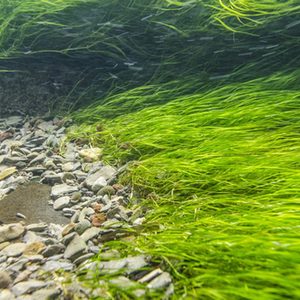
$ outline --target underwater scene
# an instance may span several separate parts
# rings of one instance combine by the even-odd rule
[[[300,299],[300,0],[0,0],[0,299],[162,299],[259,300]]]

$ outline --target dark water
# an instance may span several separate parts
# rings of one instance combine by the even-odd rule
[[[50,223],[63,224],[68,223],[69,219],[64,217],[61,212],[56,211],[47,203],[50,199],[50,193],[51,187],[47,185],[44,185],[36,183],[30,183],[30,184],[23,186],[18,187],[16,190],[0,201],[0,221],[4,223],[9,223],[18,222],[23,220],[15,215],[18,213],[20,213],[26,216],[26,224],[42,222]]]

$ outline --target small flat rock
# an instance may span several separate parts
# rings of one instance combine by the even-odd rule
[[[62,170],[65,172],[72,172],[80,168],[81,166],[80,162],[68,162],[62,165]]]
[[[83,220],[77,224],[76,223],[75,230],[79,235],[83,233],[89,228],[91,227],[91,223],[87,220],[85,219]]]
[[[26,248],[27,245],[24,243],[13,243],[15,244],[11,244],[5,248],[1,251],[1,254],[10,257],[15,257],[19,256],[23,253]]]
[[[41,181],[42,183],[46,183],[51,185],[58,184],[62,184],[62,176],[59,174],[47,174],[49,175],[45,175]]]
[[[48,225],[45,223],[35,223],[33,224],[27,225],[26,228],[27,230],[37,232],[41,232],[47,229]]]
[[[94,255],[93,253],[89,253],[87,254],[86,254],[77,258],[74,262],[74,264],[78,266],[79,265],[88,259],[94,256]]]
[[[8,287],[12,282],[12,280],[8,272],[4,271],[1,271],[0,269],[0,289],[4,289]]]
[[[172,279],[169,273],[165,272],[162,273],[162,274],[152,280],[147,286],[150,289],[157,289],[164,288],[168,286],[172,283]]]
[[[25,294],[31,293],[39,289],[43,288],[48,284],[44,282],[37,280],[28,280],[30,281],[22,282],[18,283],[12,287],[12,292],[17,296],[19,296]]]
[[[68,206],[70,202],[70,197],[68,196],[63,196],[65,197],[61,197],[54,201],[53,208],[56,210],[61,210],[66,207],[68,207]]]
[[[70,223],[68,224],[64,227],[62,231],[62,235],[63,237],[67,235],[72,232],[74,232],[75,224],[76,223]]]
[[[55,244],[47,246],[47,247],[42,253],[42,254],[44,257],[48,257],[62,253],[65,249],[65,246],[63,244],[57,243],[59,244]]]
[[[67,194],[71,194],[71,193],[79,191],[77,190],[79,189],[75,186],[70,186],[66,184],[61,184],[53,186],[51,192],[51,196],[56,199],[57,198],[64,196]]]
[[[104,272],[105,273],[111,274],[119,271],[126,268],[127,264],[127,260],[126,259],[122,259],[120,260],[115,260],[100,262],[99,265],[100,270]]]
[[[39,242],[34,242],[26,245],[26,249],[25,247],[23,254],[26,256],[29,256],[36,255],[40,254],[45,248],[46,247],[44,243],[37,241]]]
[[[66,249],[64,254],[64,258],[73,260],[80,256],[85,250],[86,252],[87,247],[84,241],[80,236],[76,235],[71,241],[68,245]]]
[[[144,283],[148,282],[152,280],[156,277],[162,274],[164,272],[159,268],[157,269],[156,269],[152,271],[138,280],[140,283]]]
[[[0,291],[0,300],[15,300],[15,297],[11,291],[7,289],[4,289]]]
[[[106,179],[102,176],[98,178],[94,183],[91,188],[93,192],[97,193],[99,190],[107,185]]]
[[[4,120],[5,123],[7,127],[16,127],[22,123],[23,119],[23,117],[19,116],[11,116],[5,119]]]
[[[59,270],[69,271],[73,270],[74,266],[72,263],[64,261],[48,260],[42,267],[42,268],[44,271],[51,272]]]
[[[86,178],[85,183],[87,187],[91,188],[97,179],[101,177],[104,177],[105,180],[109,180],[112,176],[113,177],[116,171],[117,170],[110,166],[103,166],[105,167],[101,167],[101,169],[91,174]]]
[[[24,226],[19,223],[16,223],[12,224],[4,225],[0,226],[0,243],[18,238],[23,234],[25,230]]]
[[[95,227],[90,227],[92,228],[87,229],[81,236],[82,239],[86,242],[98,236],[101,230],[99,228]]]
[[[127,257],[127,269],[130,273],[140,269],[146,267],[148,264],[145,258],[146,257],[142,255],[138,255],[140,256]]]
[[[101,157],[102,153],[102,149],[98,148],[90,148],[88,149],[84,149],[79,151],[79,155],[84,159],[84,161],[88,162],[92,162],[97,160]]]
[[[58,288],[49,288],[45,289],[41,289],[37,291],[32,294],[31,295],[31,300],[41,300],[58,299],[59,295],[61,294],[61,290]]]
[[[130,288],[130,289],[137,285],[137,283],[131,280],[124,276],[119,276],[119,277],[109,280],[110,283],[117,286],[122,289],[126,289]]]
[[[9,167],[11,168],[7,168],[0,172],[0,181],[5,179],[13,174],[17,171],[16,167]]]
[[[0,252],[2,250],[10,244],[9,242],[4,242],[0,244]]]

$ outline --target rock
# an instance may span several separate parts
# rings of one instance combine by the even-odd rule
[[[85,186],[89,188],[90,189],[91,189],[98,179],[101,177],[103,178],[102,181],[104,185],[103,184],[100,188],[106,185],[106,181],[104,177],[102,175],[101,171],[99,171],[95,173],[87,176],[86,180],[84,182]],[[105,185],[103,180],[103,179],[105,180]]]
[[[75,230],[79,235],[85,232],[85,230],[86,230],[91,227],[91,223],[87,220],[85,220],[87,219],[83,220],[77,224],[76,225],[74,229],[75,229]]]
[[[32,294],[31,295],[31,300],[48,300],[52,299],[52,300],[56,299],[60,299],[58,298],[61,293],[61,290],[58,288],[48,288],[46,289],[41,289],[37,291]]]
[[[74,238],[74,237],[78,235],[76,232],[72,232],[64,236],[62,240],[61,241],[63,244],[67,246]]]
[[[80,162],[68,162],[62,165],[62,170],[65,172],[72,172],[80,168],[81,166]]]
[[[79,265],[88,259],[89,259],[95,255],[93,253],[89,253],[87,254],[86,254],[77,258],[74,262],[74,263],[77,267]]]
[[[46,141],[48,137],[46,136],[38,136],[40,137],[36,137],[29,139],[27,143],[26,144],[27,147],[33,147],[40,146]]]
[[[40,154],[32,160],[30,161],[29,166],[32,166],[38,164],[43,164],[43,163],[46,158],[46,154],[44,153],[42,153]]]
[[[33,224],[27,225],[26,228],[27,230],[37,232],[42,232],[46,230],[48,226],[46,223],[35,223]]]
[[[131,280],[124,276],[119,276],[119,277],[109,280],[110,283],[114,285],[118,286],[118,288],[125,289],[131,289],[136,286],[137,286],[137,283]]]
[[[65,261],[48,260],[42,267],[42,268],[44,271],[51,272],[60,270],[69,271],[73,270],[74,266],[72,263]]]
[[[44,282],[37,280],[28,280],[30,281],[22,282],[18,283],[12,287],[12,292],[16,295],[14,296],[19,296],[25,294],[31,293],[46,286],[48,284]]]
[[[111,260],[120,258],[120,254],[118,250],[113,249],[105,252],[100,253],[100,256],[101,260]]]
[[[91,218],[92,225],[96,227],[100,227],[107,219],[106,215],[103,213],[96,213],[98,214],[94,214]]]
[[[9,287],[9,286],[12,282],[12,280],[8,272],[4,271],[1,271],[0,269],[0,289],[4,289],[8,287]]]
[[[79,151],[80,158],[81,156],[85,162],[91,162],[96,161],[100,159],[102,154],[102,149],[98,148],[91,148],[87,149],[83,149]]]
[[[76,192],[72,194],[71,197],[71,202],[72,204],[76,204],[76,203],[80,202],[82,194],[81,196],[81,192]]]
[[[39,242],[43,239],[37,235],[32,231],[27,231],[23,238],[23,242],[24,242],[28,244],[36,242]]]
[[[152,271],[138,280],[140,283],[144,283],[148,282],[152,280],[156,277],[162,274],[164,272],[159,268],[157,269],[156,269]]]
[[[5,164],[10,165],[14,165],[14,166],[19,163],[21,162],[25,163],[27,162],[27,158],[25,157],[11,157],[7,156],[3,159],[2,163]]]
[[[60,139],[59,139],[54,135],[49,135],[45,143],[46,143],[46,145],[54,148],[58,147],[60,143]]]
[[[18,275],[14,281],[14,284],[16,284],[23,281],[28,280],[29,276],[32,274],[31,271],[25,270],[20,273]]]
[[[47,168],[49,170],[55,170],[56,168],[56,166],[52,159],[48,159],[48,158],[44,160],[44,164],[43,164],[45,168]]]
[[[62,176],[59,174],[48,174],[46,175],[42,178],[41,183],[49,184],[52,185],[56,184],[60,184],[64,181],[62,181]]]
[[[24,233],[25,229],[20,223],[16,223],[12,224],[4,225],[0,226],[0,243],[18,238]]]
[[[61,253],[64,252],[65,248],[66,247],[62,244],[58,243],[58,244],[51,245],[47,246],[47,247],[42,253],[43,256],[46,257],[50,257]]]
[[[0,291],[0,300],[15,300],[15,297],[10,290],[6,289],[3,289],[5,290]]]
[[[45,248],[46,247],[44,243],[37,241],[39,242],[35,242],[28,244],[24,250],[23,254],[26,256],[30,256],[40,254]]]
[[[70,186],[66,184],[61,184],[53,186],[51,192],[51,196],[55,199],[67,195],[65,194],[70,194],[78,191],[78,188],[75,186]]]
[[[150,289],[157,289],[164,288],[168,286],[172,283],[172,279],[169,273],[165,272],[162,273],[162,274],[152,280],[147,286]]]
[[[130,256],[126,258],[127,264],[127,272],[130,273],[131,273],[138,270],[143,268],[147,266],[148,264],[144,255],[141,255],[137,256],[130,257],[132,256]]]
[[[116,192],[114,188],[113,187],[108,185],[109,186],[105,186],[100,189],[97,193],[98,196],[109,195],[109,196],[114,195],[115,195]]]
[[[71,223],[67,224],[63,229],[62,234],[63,237],[74,231],[75,227],[75,223]]]
[[[23,121],[23,117],[19,116],[11,116],[9,117],[4,119],[4,122],[7,127],[17,127],[21,125]]]
[[[93,184],[91,188],[94,193],[97,193],[99,190],[107,185],[106,179],[102,176],[98,178]]]
[[[82,239],[86,242],[98,236],[100,232],[100,229],[96,227],[92,227],[88,229],[84,231],[84,232],[81,236]]]
[[[0,244],[0,251],[9,245],[11,244],[8,242],[4,242]]]
[[[66,249],[64,254],[64,258],[68,259],[73,260],[79,257],[83,252],[87,250],[87,247],[84,241],[80,236],[76,235],[71,241],[68,245]]]
[[[125,259],[121,259],[121,260],[103,261],[99,263],[99,268],[103,273],[112,274],[120,271],[125,268],[127,264],[127,260]]]
[[[47,169],[42,166],[38,165],[39,166],[31,167],[27,168],[26,171],[27,172],[32,173],[34,175],[40,175]]]
[[[5,179],[13,174],[17,171],[16,167],[9,167],[11,168],[7,168],[0,172],[0,181]]]
[[[7,270],[10,272],[17,273],[21,271],[23,269],[24,269],[25,264],[29,262],[29,260],[27,258],[21,257],[16,261],[15,260],[15,258],[10,258],[13,259],[15,262],[11,264],[10,264],[8,268],[7,266]],[[7,262],[9,260],[8,258]]]
[[[6,247],[1,251],[1,254],[6,256],[9,257],[15,257],[19,256],[23,253],[26,248],[26,244],[24,243],[13,243]]]
[[[54,201],[53,208],[56,210],[61,210],[66,207],[68,207],[68,206],[70,202],[70,197],[68,196],[63,196],[65,197],[61,197]]]

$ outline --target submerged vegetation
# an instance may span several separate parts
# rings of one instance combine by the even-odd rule
[[[168,0],[133,0],[42,1],[14,0],[0,2],[0,56],[1,82],[8,78],[13,83],[24,76],[29,77],[37,88],[43,82],[51,98],[51,88],[56,87],[56,103],[61,109],[82,107],[71,115],[79,124],[70,134],[72,139],[88,138],[91,143],[103,146],[106,160],[119,164],[129,162],[129,170],[121,179],[131,185],[148,211],[145,225],[134,241],[111,244],[125,252],[140,251],[152,255],[169,269],[174,277],[175,290],[174,299],[296,299],[300,297],[299,207],[300,159],[299,139],[300,83],[299,59],[300,54],[299,23],[300,2],[296,0],[205,0],[178,1]],[[120,291],[114,291],[119,299],[128,297]],[[98,282],[83,278],[88,284],[96,286]]]

